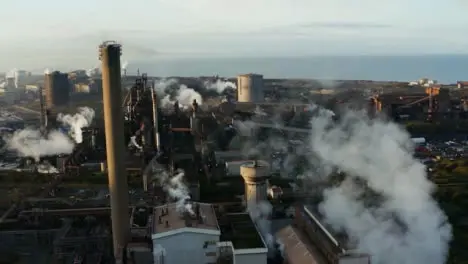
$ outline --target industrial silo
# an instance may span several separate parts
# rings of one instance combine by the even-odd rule
[[[237,85],[238,102],[248,102],[255,103],[264,101],[264,90],[263,75],[255,74],[246,74],[242,75],[239,75],[237,79],[238,84]]]
[[[58,71],[53,72],[45,75],[44,83],[46,107],[47,109],[51,109],[55,106],[61,106],[69,104],[70,92],[70,84],[67,73],[62,73]]]
[[[262,160],[255,161],[243,163],[240,167],[240,172],[241,176],[244,180],[245,188],[245,200],[248,205],[254,205],[258,204],[263,201],[267,201],[268,193],[268,187],[267,180],[271,177],[270,168],[268,162]]]

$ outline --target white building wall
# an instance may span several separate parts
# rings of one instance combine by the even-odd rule
[[[216,243],[219,242],[219,235],[204,234],[189,232],[184,232],[172,235],[169,235],[165,237],[155,238],[153,236],[153,244],[155,248],[159,245],[165,249],[165,264],[183,264],[214,263],[216,259]],[[205,242],[209,244],[206,249],[204,247]],[[209,254],[208,252],[213,252],[213,254]]]
[[[235,251],[234,256],[235,260],[235,264],[266,264],[267,262],[267,253],[265,248],[265,252],[259,253],[239,253],[239,250]]]

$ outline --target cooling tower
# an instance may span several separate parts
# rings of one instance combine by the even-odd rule
[[[263,76],[258,74],[245,74],[237,76],[237,86],[238,102],[243,102],[256,103],[264,101],[264,89]]]
[[[260,160],[244,163],[246,164],[241,165],[240,170],[241,175],[244,180],[245,186],[245,199],[248,204],[257,204],[261,201],[267,201],[267,181],[270,176],[270,169],[269,164],[265,161]]]
[[[128,208],[129,204],[128,191],[128,186],[125,165],[124,123],[123,112],[121,107],[122,103],[121,74],[120,58],[121,54],[121,46],[114,42],[104,42],[100,47],[100,59],[102,63],[103,95],[106,143],[107,167],[111,207],[112,226],[114,254],[117,263],[122,263],[123,253],[129,238],[129,217]]]

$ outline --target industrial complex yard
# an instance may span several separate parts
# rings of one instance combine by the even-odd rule
[[[175,77],[127,76],[120,64],[121,45],[107,41],[100,46],[101,71],[91,74],[84,71],[46,73],[43,81],[29,77],[20,82],[7,77],[1,114],[2,140],[0,177],[0,263],[141,263],[174,264],[193,263],[244,264],[290,263],[460,264],[467,263],[468,215],[465,209],[468,204],[468,108],[464,84],[442,85],[427,79],[412,83],[359,81],[336,81],[333,88],[315,80],[264,79],[260,74],[239,75],[237,79],[214,77],[186,78]]]

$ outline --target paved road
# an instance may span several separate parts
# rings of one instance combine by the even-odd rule
[[[19,106],[15,106],[17,105],[11,107],[19,111],[20,112],[33,113],[31,114],[39,115],[41,114],[40,111],[30,109],[25,107]]]

